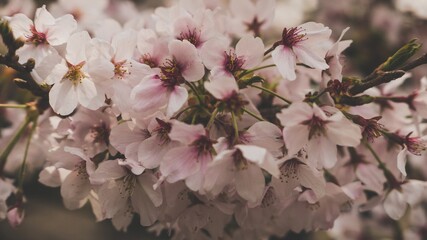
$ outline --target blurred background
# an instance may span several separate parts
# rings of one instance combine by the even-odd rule
[[[346,57],[342,59],[345,63],[344,74],[366,76],[396,50],[413,38],[418,38],[421,43],[427,42],[427,5],[419,5],[425,7],[415,8],[405,6],[405,1],[381,0],[343,0],[339,1],[321,0],[277,0],[277,4],[275,21],[271,31],[267,33],[278,37],[283,27],[296,26],[303,22],[311,20],[325,24],[333,30],[333,38],[337,39],[346,27],[351,26],[344,39],[353,39],[353,44],[345,52]],[[126,233],[118,232],[114,229],[110,221],[96,222],[89,205],[80,210],[72,211],[66,210],[61,201],[59,189],[46,187],[39,183],[37,174],[29,175],[24,188],[28,203],[25,207],[26,215],[23,224],[13,230],[6,221],[0,222],[0,240],[25,240],[60,239],[69,240],[103,239],[108,240],[119,239],[123,240],[132,239],[168,239],[168,233],[163,233],[157,237],[139,225],[139,221],[136,217]],[[25,102],[29,97],[26,92],[17,89],[11,81],[15,73],[0,67],[0,102],[12,99],[17,102]],[[396,223],[388,219],[384,219],[375,225],[365,224],[366,235],[362,240],[377,239],[393,239]],[[119,5],[124,2],[143,11],[150,12],[155,6],[166,5],[173,1],[150,0],[120,1],[111,1],[112,6]],[[337,239],[337,228],[327,232],[289,234],[281,239],[314,239],[318,240]],[[418,84],[420,78],[427,75],[427,67],[420,67],[415,70],[408,84]],[[9,7],[12,0],[0,0],[0,15],[5,16],[11,14]],[[7,120],[0,108],[0,129],[14,123]],[[42,159],[36,159],[30,168],[35,172],[41,168]],[[344,217],[336,224],[363,224]],[[54,0],[43,1],[37,0],[35,6],[48,5]],[[427,52],[427,46],[423,45],[423,52]],[[226,0],[217,0],[226,4]],[[15,114],[19,119],[19,112]],[[6,50],[0,47],[0,51]],[[12,177],[14,172],[9,173]],[[0,148],[2,146],[0,137]]]

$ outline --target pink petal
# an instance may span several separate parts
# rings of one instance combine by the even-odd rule
[[[168,104],[166,111],[166,116],[171,116],[176,112],[187,102],[188,96],[188,90],[183,87],[179,86],[175,86],[171,93],[170,92]]]
[[[182,122],[176,120],[172,120],[171,122],[172,124],[172,128],[170,134],[169,132],[169,137],[173,140],[175,140],[189,145],[202,136],[204,136],[206,132],[203,126],[204,125],[199,124],[195,125],[189,125]]]
[[[264,55],[264,45],[262,41],[259,37],[254,38],[254,37],[250,35],[247,35],[242,38],[239,41],[236,46],[236,52],[237,56],[242,57],[243,57],[244,60],[243,69],[249,69],[253,68],[257,66],[262,62]]]
[[[212,94],[215,98],[221,100],[225,100],[229,98],[233,93],[233,92],[237,93],[238,91],[238,87],[236,81],[233,76],[225,75],[215,75],[217,76],[212,76],[212,77],[211,81],[206,81],[204,85],[207,91]]]
[[[318,69],[324,70],[328,68],[329,68],[329,66],[326,62],[324,58],[326,56],[319,56],[314,53],[309,49],[306,48],[302,45],[297,45],[293,47],[293,50],[298,60],[299,61],[311,67]]]
[[[42,7],[37,9],[35,15],[34,21],[35,29],[39,32],[44,33],[48,30],[48,26],[55,24],[55,20],[53,16],[46,10],[46,6],[44,4]]]
[[[283,109],[281,113],[277,114],[277,118],[281,121],[282,126],[292,126],[300,124],[304,122],[305,121],[310,120],[313,116],[313,110],[311,106],[304,102],[295,102],[297,103],[292,103],[288,108],[284,109]]]
[[[235,179],[236,188],[237,192],[241,197],[245,199],[250,203],[256,203],[260,201],[263,195],[264,190],[265,186],[265,180],[263,175],[261,169],[254,165],[249,164],[247,168],[239,171],[237,171]]]
[[[176,181],[182,180],[196,173],[200,169],[200,165],[197,161],[197,152],[193,148],[189,147],[178,147],[169,151],[164,157],[164,159],[160,166],[160,171],[163,176],[167,177],[167,181],[171,183],[178,182]]]
[[[285,127],[283,130],[283,136],[287,150],[288,150],[288,156],[291,156],[299,152],[308,142],[309,132],[309,128],[308,130],[307,126],[301,125],[294,125],[296,126]]]

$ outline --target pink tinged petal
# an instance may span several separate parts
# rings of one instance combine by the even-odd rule
[[[43,7],[37,9],[35,15],[34,21],[35,29],[39,32],[45,32],[48,30],[48,26],[54,25],[55,24],[55,20],[53,16],[47,11],[45,5],[41,6]]]
[[[125,153],[126,159],[122,160],[119,160],[119,165],[131,170],[131,171],[134,175],[138,175],[142,174],[145,170],[145,169],[138,160],[137,153],[138,145],[137,143],[133,143],[128,146]]]
[[[323,167],[328,169],[334,167],[337,161],[337,148],[336,144],[330,141],[327,138],[320,136],[313,138],[309,141],[307,148],[308,160],[313,164],[317,163],[319,167]]]
[[[406,184],[401,185],[403,194],[406,202],[413,206],[419,203],[423,200],[423,196],[424,196],[427,189],[427,182],[423,181],[415,180],[410,179]]]
[[[65,200],[72,202],[78,202],[83,200],[88,197],[89,194],[91,189],[91,186],[89,182],[88,178],[81,174],[77,171],[72,171],[66,178],[61,187],[61,195],[64,199]]]
[[[113,225],[116,230],[126,232],[128,227],[131,223],[134,215],[134,213],[127,210],[129,209],[125,208],[121,208],[111,219]]]
[[[204,125],[199,124],[195,125],[189,125],[182,122],[176,120],[172,120],[171,122],[172,124],[172,128],[170,134],[169,132],[169,137],[173,140],[175,140],[188,145],[192,143],[199,138],[201,137],[199,136],[204,136],[206,132],[203,126]]]
[[[64,169],[59,169],[54,166],[50,166],[45,168],[40,172],[38,181],[43,184],[50,187],[57,187],[61,186],[61,184],[65,179],[66,175],[70,172]],[[0,200],[1,198],[1,193],[0,195]]]
[[[229,98],[233,93],[234,92],[238,93],[238,87],[236,81],[233,76],[225,75],[218,75],[212,77],[211,81],[206,81],[204,85],[204,86],[208,92],[212,94],[215,98],[221,100],[225,100]]]
[[[74,64],[72,65],[77,65],[83,62],[87,61],[86,52],[86,47],[89,42],[90,42],[90,37],[87,31],[82,31],[72,34],[70,37],[67,44],[65,57],[69,63]]]
[[[309,49],[305,48],[301,43],[301,45],[297,45],[293,47],[293,51],[300,62],[305,64],[311,67],[322,70],[329,68],[329,66],[326,62],[324,58],[324,56],[319,56],[314,53]]]
[[[114,71],[115,67],[113,63],[111,61],[104,58],[97,58],[91,60],[87,62],[88,70],[88,72],[92,80],[100,84],[102,84],[113,77],[114,77]]]
[[[251,162],[256,164],[271,174],[275,177],[278,178],[280,174],[280,171],[274,157],[264,148],[256,146],[244,145],[236,145],[235,147],[240,150],[245,158]]]
[[[186,40],[182,41],[176,40],[172,40],[169,44],[169,49],[170,53],[176,60],[181,68],[181,72],[184,79],[191,82],[200,80],[205,74],[204,67],[198,55],[196,47]]]
[[[49,26],[49,29],[47,33],[47,40],[51,46],[57,46],[63,44],[67,42],[71,34],[75,31],[77,27],[77,23],[73,16],[69,14],[68,14],[56,19],[54,26]]]
[[[380,194],[382,194],[384,186],[383,186],[386,181],[386,179],[382,171],[376,166],[372,164],[359,164],[356,169],[356,175],[359,180],[364,184],[366,188],[374,191]]]
[[[45,78],[45,82],[50,85],[57,83],[60,84],[60,82],[64,77],[68,71],[68,67],[66,66],[65,61],[62,60],[61,63],[54,65],[54,68],[49,70],[51,70],[51,71],[47,77]],[[40,70],[41,70],[40,74],[45,74],[48,70],[44,68],[47,68],[46,65],[43,65]],[[72,82],[66,79],[66,81],[70,83]]]
[[[307,126],[301,125],[294,125],[296,126],[285,127],[283,130],[283,136],[288,153],[288,156],[291,156],[299,152],[308,142],[309,134],[309,130]]]
[[[404,195],[394,188],[386,197],[384,201],[383,206],[385,211],[389,217],[395,220],[399,220],[405,213],[407,208],[407,204],[405,200],[404,199]]]
[[[53,85],[53,86],[49,92],[49,101],[50,105],[57,114],[63,115],[67,115],[73,112],[76,107],[77,107],[78,103],[77,94],[75,90],[72,82],[68,80],[64,80]]]
[[[209,166],[206,172],[204,186],[203,185],[204,190],[208,192],[214,196],[218,195],[223,189],[226,185],[231,184],[234,178],[235,169],[232,157],[234,151],[226,150],[221,152],[216,156],[214,160]]]
[[[258,16],[258,20],[262,20],[267,21],[260,27],[262,28],[268,26],[273,19],[274,19],[276,7],[276,0],[265,0],[261,1],[257,1],[255,7],[257,11],[256,15]]]
[[[236,46],[236,53],[238,57],[243,57],[244,61],[242,68],[245,69],[249,69],[253,68],[257,66],[262,62],[264,55],[264,45],[262,41],[259,37],[254,38],[254,37],[250,35],[247,35],[242,38],[239,41]]]
[[[48,55],[40,62],[36,66],[31,73],[31,74],[36,81],[40,84],[44,82],[50,84],[50,85],[54,83],[55,82],[49,83],[46,80],[49,75],[51,75],[52,71],[53,71],[52,66],[56,66],[62,62],[62,71],[58,72],[56,77],[56,81],[57,80],[61,80],[68,70],[68,69],[65,64],[65,61],[55,52],[52,53]],[[55,79],[50,79],[49,81],[55,80]]]
[[[171,150],[164,156],[164,160],[160,165],[160,171],[163,176],[167,177],[167,181],[171,183],[178,182],[176,181],[182,180],[196,173],[200,169],[200,165],[197,161],[197,153],[195,149],[188,147],[178,147]]]
[[[256,8],[255,10],[255,6],[252,1],[248,0],[233,0],[235,1],[230,1],[230,9],[234,16],[246,22],[251,22],[253,17],[256,16],[257,10]]]
[[[187,102],[188,96],[188,92],[186,88],[179,86],[175,86],[173,90],[170,92],[168,104],[166,111],[166,116],[171,116],[175,113]]]
[[[279,119],[283,127],[298,125],[312,118],[314,113],[313,112],[313,108],[308,105],[307,103],[301,102],[295,102],[297,103],[292,103],[288,108],[284,109],[283,109],[281,113],[277,114],[277,118]]]
[[[11,28],[15,38],[17,39],[19,38],[23,38],[26,40],[29,36],[33,36],[30,30],[33,23],[27,16],[21,13],[17,13],[19,14],[16,14],[10,19],[9,24],[10,28]]]
[[[133,56],[136,48],[137,40],[137,33],[133,30],[127,30],[125,31],[115,35],[112,40],[111,44],[115,51],[114,59],[117,63],[118,62],[131,59]]]
[[[105,183],[99,188],[97,192],[102,209],[105,218],[111,218],[118,212],[123,209],[127,209],[128,197],[124,195],[127,192],[121,192],[119,188],[124,188],[124,186],[118,186],[124,183],[119,180],[117,181],[109,181]]]
[[[120,166],[116,160],[110,160],[100,163],[94,173],[91,174],[89,178],[91,184],[102,184],[110,180],[113,180],[118,179],[126,175],[127,175],[127,171],[121,166]]]
[[[276,125],[266,121],[260,121],[252,125],[247,131],[250,137],[249,140],[248,138],[249,143],[257,145],[265,148],[269,150],[276,150],[276,148],[282,147],[284,143],[283,144],[282,131]]]
[[[140,143],[144,141],[147,137],[148,136],[144,129],[141,129],[135,126],[132,131],[127,123],[123,123],[113,127],[110,134],[110,142],[112,146],[122,153],[126,152],[126,148],[129,144],[134,143]]]
[[[13,207],[7,211],[7,217],[8,221],[12,228],[16,228],[23,222],[25,214],[24,209],[17,207]]]
[[[336,113],[333,117],[340,116],[341,119],[336,121],[331,121],[327,123],[325,127],[326,129],[326,134],[329,139],[336,144],[342,146],[350,146],[355,147],[359,145],[362,138],[361,130],[359,126],[353,123],[346,118],[340,113]]]
[[[143,189],[144,190],[148,197],[154,205],[154,206],[159,207],[163,202],[162,193],[161,189],[153,189],[153,185],[157,182],[158,179],[152,174],[148,173],[147,173],[140,175],[138,178],[138,183]]]
[[[205,42],[200,51],[201,59],[202,57],[203,62],[208,69],[213,69],[211,68],[222,66],[223,63],[225,58],[225,54],[228,50],[229,45],[227,40],[223,38],[214,38]]]
[[[158,218],[160,212],[148,198],[147,200],[147,195],[145,194],[141,188],[136,188],[133,194],[131,199],[132,201],[132,205],[134,209],[140,216],[140,224],[143,226],[149,226],[153,224]]]
[[[324,180],[322,173],[315,169],[305,164],[300,164],[298,167],[298,177],[301,185],[307,188],[310,188],[315,194],[318,199],[322,198],[325,194],[325,191],[326,183]]]
[[[38,66],[43,59],[47,56],[51,54],[56,53],[56,51],[52,46],[45,44],[38,45],[30,44],[25,44],[24,46],[18,49],[16,53],[19,57],[19,63],[23,64],[25,63],[31,58],[35,60],[36,66]]]
[[[236,172],[235,179],[236,188],[237,192],[241,197],[245,199],[250,203],[254,203],[259,202],[262,198],[265,186],[265,181],[264,176],[260,168],[254,165],[249,164],[247,168]]]
[[[186,186],[192,191],[196,192],[202,189],[202,188],[204,184],[205,174],[204,172],[200,170],[194,174],[186,178],[185,181]]]
[[[273,62],[275,63],[282,77],[288,80],[292,81],[296,79],[295,66],[296,68],[296,56],[293,51],[289,48],[282,45],[280,45],[273,50],[272,55]]]
[[[146,78],[132,90],[131,94],[131,98],[135,100],[135,103],[133,107],[134,110],[148,115],[156,111],[160,108],[166,105],[168,99],[167,97],[168,89],[162,85],[162,82],[157,75],[153,75],[155,76],[150,76]]]
[[[94,83],[89,79],[85,78],[86,79],[82,79],[80,83],[75,86],[76,91],[78,100],[81,105],[92,110],[96,110],[101,106],[97,105],[92,105],[91,102],[96,96],[97,94],[97,90]]]
[[[397,157],[397,166],[398,170],[402,173],[402,175],[406,177],[407,175],[405,167],[406,167],[407,157],[407,147],[405,144],[403,148],[398,154]]]
[[[138,160],[145,168],[152,169],[157,168],[160,164],[160,163],[163,159],[164,155],[172,148],[178,146],[178,143],[174,141],[169,143],[166,145],[162,145],[160,141],[157,136],[153,136],[144,141],[139,145],[138,152]]]

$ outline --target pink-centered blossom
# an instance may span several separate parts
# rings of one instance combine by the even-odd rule
[[[313,68],[323,70],[327,69],[329,67],[325,60],[326,53],[329,49],[329,38],[331,34],[331,30],[320,23],[308,22],[297,27],[289,28],[285,28],[283,31],[281,40],[275,43],[272,53],[273,62],[277,65],[279,71],[284,78],[291,81],[296,79],[295,68],[298,62]]]
[[[337,145],[344,146],[355,146],[359,145],[362,137],[360,128],[349,120],[339,111],[333,108],[329,108],[329,112],[319,107],[315,104],[311,105],[307,103],[300,102],[291,104],[287,109],[283,109],[277,116],[281,123],[284,127],[283,134],[289,157],[297,153],[304,147],[308,154],[309,161],[317,166],[322,166],[326,168],[330,168],[334,166],[337,161]]]
[[[21,13],[16,14],[9,19],[10,26],[16,39],[22,39],[25,43],[23,47],[17,50],[17,55],[18,53],[20,63],[25,63],[28,59],[33,58],[37,65],[45,57],[50,54],[58,52],[54,47],[61,45],[67,42],[70,36],[77,28],[77,24],[72,15],[65,15],[59,18],[55,18],[47,11],[45,6],[37,9],[34,20],[34,22],[25,15]]]

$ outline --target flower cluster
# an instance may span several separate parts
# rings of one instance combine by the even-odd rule
[[[211,1],[181,1],[169,7],[158,7],[151,13],[120,14],[110,8],[127,9],[125,5],[115,6],[107,1],[63,1],[53,4],[49,10],[44,6],[37,9],[32,20],[21,12],[4,18],[1,23],[1,34],[9,52],[0,58],[1,63],[18,71],[21,77],[14,82],[32,93],[34,101],[23,105],[1,104],[1,107],[22,107],[28,114],[15,117],[25,122],[21,127],[14,125],[2,132],[4,151],[0,159],[0,219],[7,217],[13,225],[18,225],[23,219],[24,194],[22,184],[27,158],[45,158],[38,180],[47,186],[59,187],[65,206],[69,209],[78,209],[90,202],[97,220],[111,219],[117,230],[126,230],[135,214],[139,214],[140,224],[159,230],[174,230],[174,239],[260,239],[274,235],[281,236],[290,231],[297,232],[331,228],[341,213],[352,208],[366,211],[382,204],[385,214],[396,220],[405,215],[408,204],[415,208],[426,199],[427,182],[408,178],[414,172],[413,165],[426,149],[427,89],[423,87],[408,93],[398,88],[410,75],[408,71],[427,62],[425,56],[409,61],[421,46],[412,40],[366,77],[343,77],[342,52],[351,45],[351,40],[343,40],[346,28],[336,41],[331,38],[332,30],[320,23],[309,22],[293,27],[285,27],[277,37],[268,37],[274,17],[275,1],[232,0],[228,5]],[[14,172],[10,158],[21,158],[19,146],[25,153],[17,184],[2,176],[3,170]],[[1,109],[9,121],[15,121],[11,109]],[[426,165],[421,163],[420,175],[427,176]],[[11,204],[5,201],[13,195],[16,200]]]

